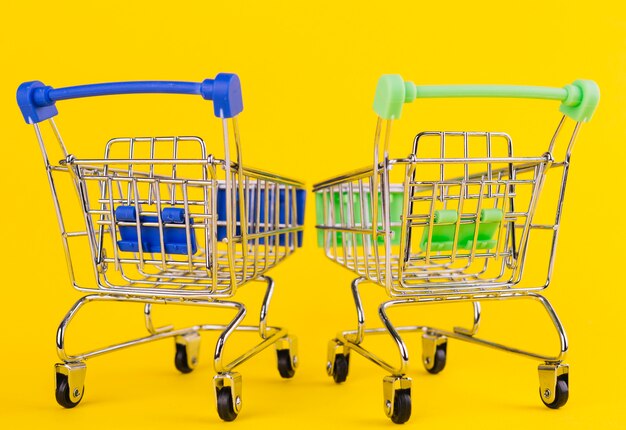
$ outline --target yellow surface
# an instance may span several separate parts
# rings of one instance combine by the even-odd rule
[[[299,337],[301,366],[293,381],[280,380],[272,350],[241,367],[244,380],[244,409],[234,424],[221,424],[214,409],[211,360],[214,336],[203,336],[201,364],[192,375],[179,375],[173,367],[173,346],[170,340],[112,354],[89,362],[85,398],[78,408],[65,411],[55,404],[52,387],[55,329],[62,316],[79,294],[70,288],[41,159],[32,130],[24,124],[13,98],[20,82],[37,79],[54,86],[121,80],[150,79],[199,80],[225,70],[240,74],[243,84],[245,109],[240,122],[246,163],[313,182],[370,163],[375,119],[371,107],[376,80],[381,73],[398,73],[417,83],[508,83],[562,86],[580,77],[597,80],[603,95],[594,121],[583,128],[573,161],[553,287],[547,292],[565,325],[571,342],[571,398],[563,410],[548,411],[540,402],[535,361],[451,341],[447,369],[437,377],[426,374],[419,363],[420,343],[416,335],[407,340],[413,359],[410,375],[414,379],[412,428],[625,428],[624,319],[623,240],[625,133],[626,11],[622,2],[496,2],[485,6],[474,2],[416,2],[343,5],[340,1],[312,3],[225,2],[21,2],[3,2],[0,21],[2,145],[2,304],[0,308],[3,366],[0,406],[1,428],[323,428],[366,428],[393,427],[382,411],[382,371],[354,354],[348,381],[339,387],[324,372],[327,339],[355,323],[348,285],[353,275],[326,260],[315,244],[313,200],[308,200],[306,247],[271,273],[278,284],[269,320],[287,326]],[[115,98],[59,104],[58,124],[73,154],[100,154],[107,138],[122,135],[201,134],[220,153],[220,138],[208,104],[171,97],[132,100]],[[521,152],[541,154],[559,117],[556,104],[548,102],[455,102],[450,110],[442,100],[408,106],[392,141],[395,156],[408,154],[413,134],[424,129],[482,129],[510,131]],[[553,351],[557,342],[543,313],[529,304],[492,303],[484,306],[484,334],[519,345],[532,345]],[[100,306],[79,316],[69,336],[73,351],[142,333],[141,306]],[[470,322],[470,306],[466,305],[422,307],[397,317],[411,323],[438,322],[446,326]],[[215,321],[206,310],[156,309],[160,322]],[[255,319],[262,292],[261,285],[249,285],[240,294]],[[370,325],[376,324],[375,304],[384,298],[379,287],[364,286]],[[394,360],[392,344],[382,340],[370,344]],[[243,336],[231,346],[242,347],[252,338]]]

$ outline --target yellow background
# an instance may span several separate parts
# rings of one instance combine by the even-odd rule
[[[240,121],[245,163],[306,180],[306,184],[370,163],[375,118],[371,106],[376,80],[383,73],[398,73],[417,83],[503,83],[562,86],[580,77],[597,80],[603,95],[594,120],[583,127],[574,155],[553,286],[547,291],[571,338],[570,403],[558,412],[543,407],[538,396],[536,361],[450,341],[447,369],[436,377],[422,370],[418,335],[406,338],[412,355],[413,416],[406,426],[424,428],[626,428],[625,404],[624,345],[623,212],[623,179],[626,139],[626,11],[622,2],[435,2],[286,2],[113,2],[4,1],[0,7],[0,48],[3,75],[0,83],[2,242],[2,385],[0,401],[1,428],[251,428],[322,427],[361,428],[393,427],[382,411],[382,371],[354,354],[347,383],[338,386],[325,373],[326,344],[336,331],[354,326],[354,311],[349,291],[350,273],[326,260],[315,244],[313,200],[308,200],[306,246],[271,274],[278,283],[269,322],[286,325],[300,340],[300,367],[294,380],[280,380],[271,349],[243,366],[244,409],[234,424],[222,424],[215,412],[211,381],[214,336],[204,335],[200,366],[190,375],[180,375],[173,367],[173,342],[162,341],[89,361],[84,400],[75,410],[63,410],[54,402],[52,366],[57,360],[53,343],[57,324],[79,294],[70,288],[42,163],[33,132],[23,122],[13,97],[20,82],[37,79],[56,87],[85,83],[143,79],[201,80],[222,71],[236,72],[242,78],[245,108]],[[100,154],[105,140],[118,135],[200,134],[221,155],[220,135],[209,104],[188,98],[146,96],[131,100],[116,98],[59,103],[58,125],[72,154]],[[406,156],[415,132],[427,129],[483,129],[510,131],[520,153],[542,154],[559,116],[556,103],[512,101],[451,102],[432,101],[408,106],[394,133],[393,154]],[[556,339],[544,314],[529,304],[495,303],[484,305],[484,334],[516,344],[555,349]],[[70,351],[143,333],[140,305],[96,305],[78,318],[70,334]],[[415,323],[464,324],[471,319],[469,304],[417,308],[397,318]],[[155,309],[161,323],[224,320],[204,310]],[[370,326],[376,324],[375,304],[386,297],[377,286],[363,286]],[[251,320],[257,317],[262,285],[250,284],[237,296],[250,305]],[[396,356],[391,344],[382,339],[370,343],[391,360]],[[251,341],[249,336],[234,337],[231,352]]]

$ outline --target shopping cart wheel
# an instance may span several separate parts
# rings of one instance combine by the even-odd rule
[[[342,383],[347,379],[349,368],[349,348],[348,348],[336,339],[332,339],[328,344],[328,348],[327,363],[326,367],[328,375],[333,377],[334,381],[337,383]]]
[[[277,361],[278,370],[282,378],[292,378],[295,374],[296,369],[298,365],[297,344],[297,339],[294,337],[285,337],[278,340],[276,344]]]
[[[79,363],[65,364],[55,364],[55,396],[59,405],[65,408],[73,408],[77,406],[83,398],[84,392],[84,380],[86,371],[86,367],[84,363]]]
[[[335,357],[333,369],[332,374],[333,378],[336,383],[341,383],[346,381],[348,375],[349,369],[349,354],[337,354]]]
[[[397,390],[394,396],[394,411],[391,417],[392,422],[396,424],[402,424],[408,421],[411,415],[412,410],[411,406],[411,394],[410,390]]]
[[[432,374],[436,374],[440,372],[445,368],[446,362],[446,348],[447,344],[443,344],[445,345],[438,346],[434,357],[433,362],[432,368],[426,368],[427,371]]]
[[[411,379],[404,376],[388,376],[383,379],[384,405],[386,414],[395,424],[402,424],[408,421],[411,415],[412,408],[411,401]]]
[[[176,369],[184,374],[192,372],[197,365],[199,352],[200,336],[197,332],[194,332],[179,336],[176,336],[175,341],[176,351],[174,361]]]
[[[563,406],[567,403],[569,396],[569,366],[563,363],[553,364],[547,363],[539,366],[539,375],[540,383],[539,394],[543,402],[548,408],[557,409]]]
[[[277,350],[277,361],[278,369],[280,376],[287,379],[292,378],[295,374],[295,369],[293,365],[293,361],[289,350]]]
[[[81,400],[84,393],[84,388],[79,391],[72,392],[70,388],[67,376],[63,375],[57,375],[56,387],[55,394],[58,404],[65,408],[73,408],[79,404]],[[78,400],[74,401],[73,398],[78,398]]]
[[[220,418],[225,421],[232,421],[236,419],[241,409],[242,403],[241,393],[242,381],[241,375],[236,372],[217,374],[213,379],[216,395],[216,399],[217,411]]]
[[[422,361],[425,368],[430,374],[436,374],[440,372],[445,368],[447,352],[447,339],[445,336],[429,334],[427,333],[422,336]]]
[[[553,409],[557,409],[565,405],[568,401],[569,393],[568,382],[563,379],[558,379],[557,382],[554,395],[554,399],[551,403],[547,403],[544,399],[545,394],[540,390],[540,396],[543,402],[548,408]]]
[[[236,419],[239,414],[235,411],[230,387],[225,387],[217,392],[217,409],[219,417],[223,420],[228,422],[232,421]]]

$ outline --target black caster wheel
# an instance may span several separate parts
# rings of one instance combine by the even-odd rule
[[[435,354],[433,359],[434,361],[432,368],[425,367],[427,371],[432,374],[437,374],[442,371],[445,367],[446,363],[447,349],[447,342],[443,343],[444,344],[437,345]]]
[[[348,375],[349,367],[349,354],[336,354],[335,357],[333,370],[332,374],[333,378],[336,383],[341,383],[346,381]]]
[[[545,403],[544,396],[540,388],[540,393],[539,393],[543,403],[550,409],[558,409],[566,404],[568,400],[569,394],[569,389],[568,384],[567,375],[560,375],[557,379],[555,390],[555,395],[554,400],[550,403]]]
[[[223,387],[217,391],[217,409],[219,417],[224,421],[229,422],[233,421],[237,418],[238,414],[234,407],[232,396],[231,387]]]
[[[75,393],[70,392],[70,388],[68,379],[67,375],[56,373],[56,383],[55,394],[56,400],[61,407],[68,408],[73,408],[77,406],[82,399],[84,392],[84,388],[83,386],[81,392],[76,391]]]
[[[186,345],[176,343],[176,351],[174,360],[176,369],[182,373],[185,374],[192,372],[193,368],[189,366],[188,355]]]
[[[277,360],[278,370],[281,377],[287,379],[292,378],[295,374],[295,369],[292,356],[288,349],[284,349],[282,350],[277,350]]]
[[[410,389],[401,389],[394,392],[394,408],[393,413],[391,417],[392,422],[396,424],[402,424],[408,421],[411,415],[411,393]]]

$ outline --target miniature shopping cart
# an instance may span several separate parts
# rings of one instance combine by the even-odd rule
[[[356,273],[352,288],[358,319],[357,330],[340,332],[329,344],[327,370],[338,384],[347,378],[351,350],[362,355],[390,373],[383,381],[385,413],[396,423],[407,422],[411,413],[411,380],[406,374],[409,359],[406,345],[399,333],[422,332],[422,360],[427,371],[436,374],[445,367],[448,337],[516,353],[543,361],[539,367],[540,397],[547,407],[557,409],[568,400],[568,365],[563,362],[568,348],[566,334],[551,304],[539,292],[549,286],[553,268],[571,152],[581,124],[591,118],[599,99],[599,90],[594,82],[581,80],[562,88],[511,86],[416,86],[397,75],[386,75],[379,80],[374,105],[378,118],[375,136],[373,166],[315,184],[317,214],[318,242],[330,259]],[[393,122],[400,118],[403,104],[417,99],[436,97],[504,97],[560,100],[563,116],[545,153],[530,157],[514,155],[512,139],[503,132],[421,132],[415,138],[410,156],[393,160],[389,155],[390,133]],[[476,337],[481,315],[480,301],[531,299],[543,305],[560,337],[560,352],[554,356],[525,351]],[[473,306],[473,325],[471,329],[456,327],[452,332],[424,326],[394,326],[388,316],[389,309],[420,304],[470,302]],[[359,286],[365,280],[384,287],[390,300],[381,303],[378,309],[384,328],[366,328]],[[547,251],[547,276],[538,284],[524,283],[530,268],[525,268],[530,236]],[[401,364],[396,368],[364,347],[366,335],[390,334],[400,353]],[[542,191],[548,175],[555,172],[557,185],[550,208],[549,223],[536,222],[538,204],[547,198]],[[555,146],[567,116],[576,122],[561,159],[557,161]]]
[[[267,347],[276,344],[279,374],[291,379],[297,366],[296,341],[284,328],[269,326],[266,320],[275,282],[264,274],[294,252],[302,243],[305,191],[302,183],[270,173],[243,167],[237,117],[243,108],[239,78],[233,74],[218,74],[215,79],[207,79],[200,83],[159,81],[110,83],[54,89],[37,81],[24,83],[18,89],[17,100],[26,122],[33,125],[43,155],[73,288],[88,294],[75,303],[57,329],[57,350],[62,363],[56,365],[56,400],[62,407],[73,408],[82,400],[87,359],[123,348],[169,337],[175,338],[175,366],[182,373],[191,372],[197,365],[201,330],[220,331],[214,353],[214,382],[218,414],[225,421],[235,420],[242,406],[241,377],[234,369]],[[113,138],[104,146],[101,158],[87,159],[69,152],[53,119],[57,112],[55,102],[73,98],[132,93],[168,93],[196,95],[213,102],[215,116],[223,122],[224,158],[220,159],[209,153],[202,138],[186,136],[163,137]],[[148,336],[72,356],[66,352],[65,335],[68,326],[79,310],[89,302],[130,302],[143,304]],[[202,324],[176,330],[173,326],[155,327],[152,318],[152,304],[171,304],[232,309],[236,315],[228,324]],[[230,300],[240,286],[254,280],[266,282],[267,290],[261,308],[259,326],[240,325],[247,312],[244,304]],[[223,358],[227,339],[236,331],[257,332],[261,339],[257,345],[228,363]],[[66,199],[56,186],[62,180],[68,181],[77,194],[84,229],[72,231],[67,230]],[[90,257],[93,283],[78,283],[80,266],[73,262],[87,253]],[[47,120],[56,144],[52,147],[44,145],[44,129],[39,124]],[[50,162],[49,151],[61,148],[59,164]]]

